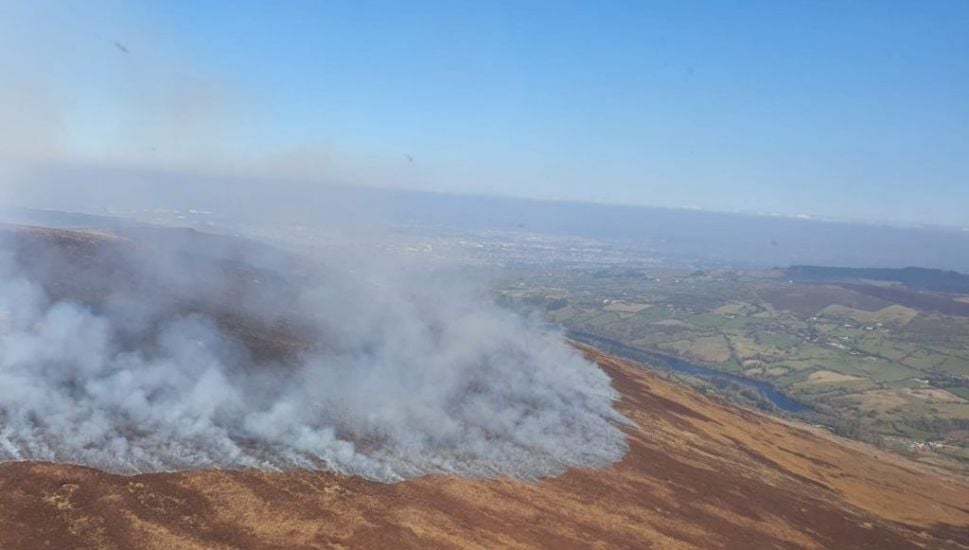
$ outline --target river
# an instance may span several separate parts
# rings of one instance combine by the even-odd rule
[[[567,331],[566,335],[573,340],[593,346],[605,352],[650,365],[668,368],[673,371],[693,376],[710,379],[727,381],[755,389],[779,409],[791,413],[798,413],[810,410],[808,406],[787,396],[769,383],[719,371],[705,366],[695,364],[683,359],[661,353],[643,350],[626,345],[617,341],[578,331]]]

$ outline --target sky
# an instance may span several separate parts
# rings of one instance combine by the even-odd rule
[[[11,182],[36,164],[65,163],[260,177],[282,186],[293,179],[466,193],[824,217],[969,226],[969,6],[969,2],[818,1],[716,2],[576,2],[554,1],[478,2],[217,2],[0,1],[0,181]]]

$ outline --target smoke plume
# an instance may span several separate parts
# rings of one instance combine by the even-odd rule
[[[567,468],[603,466],[621,458],[627,446],[618,425],[627,421],[612,408],[616,395],[607,376],[566,344],[562,337],[495,305],[485,294],[447,284],[424,273],[411,277],[393,265],[359,262],[335,268],[249,242],[172,230],[132,230],[111,235],[33,228],[5,228],[0,246],[0,460],[36,459],[84,464],[118,472],[148,472],[211,467],[321,468],[390,482],[430,473],[531,478],[559,474]]]

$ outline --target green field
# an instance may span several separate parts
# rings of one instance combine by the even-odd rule
[[[517,272],[497,290],[510,303],[542,308],[549,320],[570,329],[646,350],[672,354],[705,366],[767,382],[813,408],[817,419],[851,436],[892,445],[904,449],[918,442],[933,442],[933,453],[964,461],[969,447],[969,318],[924,311],[875,298],[837,284],[791,283],[770,272],[691,272],[683,270],[654,270],[635,274],[598,270],[557,273]]]

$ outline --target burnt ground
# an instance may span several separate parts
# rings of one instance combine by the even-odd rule
[[[609,374],[623,397],[619,407],[638,425],[627,430],[631,449],[621,462],[602,470],[573,470],[557,478],[533,482],[510,480],[474,480],[434,476],[391,485],[321,472],[204,471],[130,476],[113,475],[84,467],[27,462],[0,464],[0,548],[132,548],[511,547],[730,548],[969,548],[969,484],[869,447],[723,403],[667,381],[643,369],[587,350]]]

